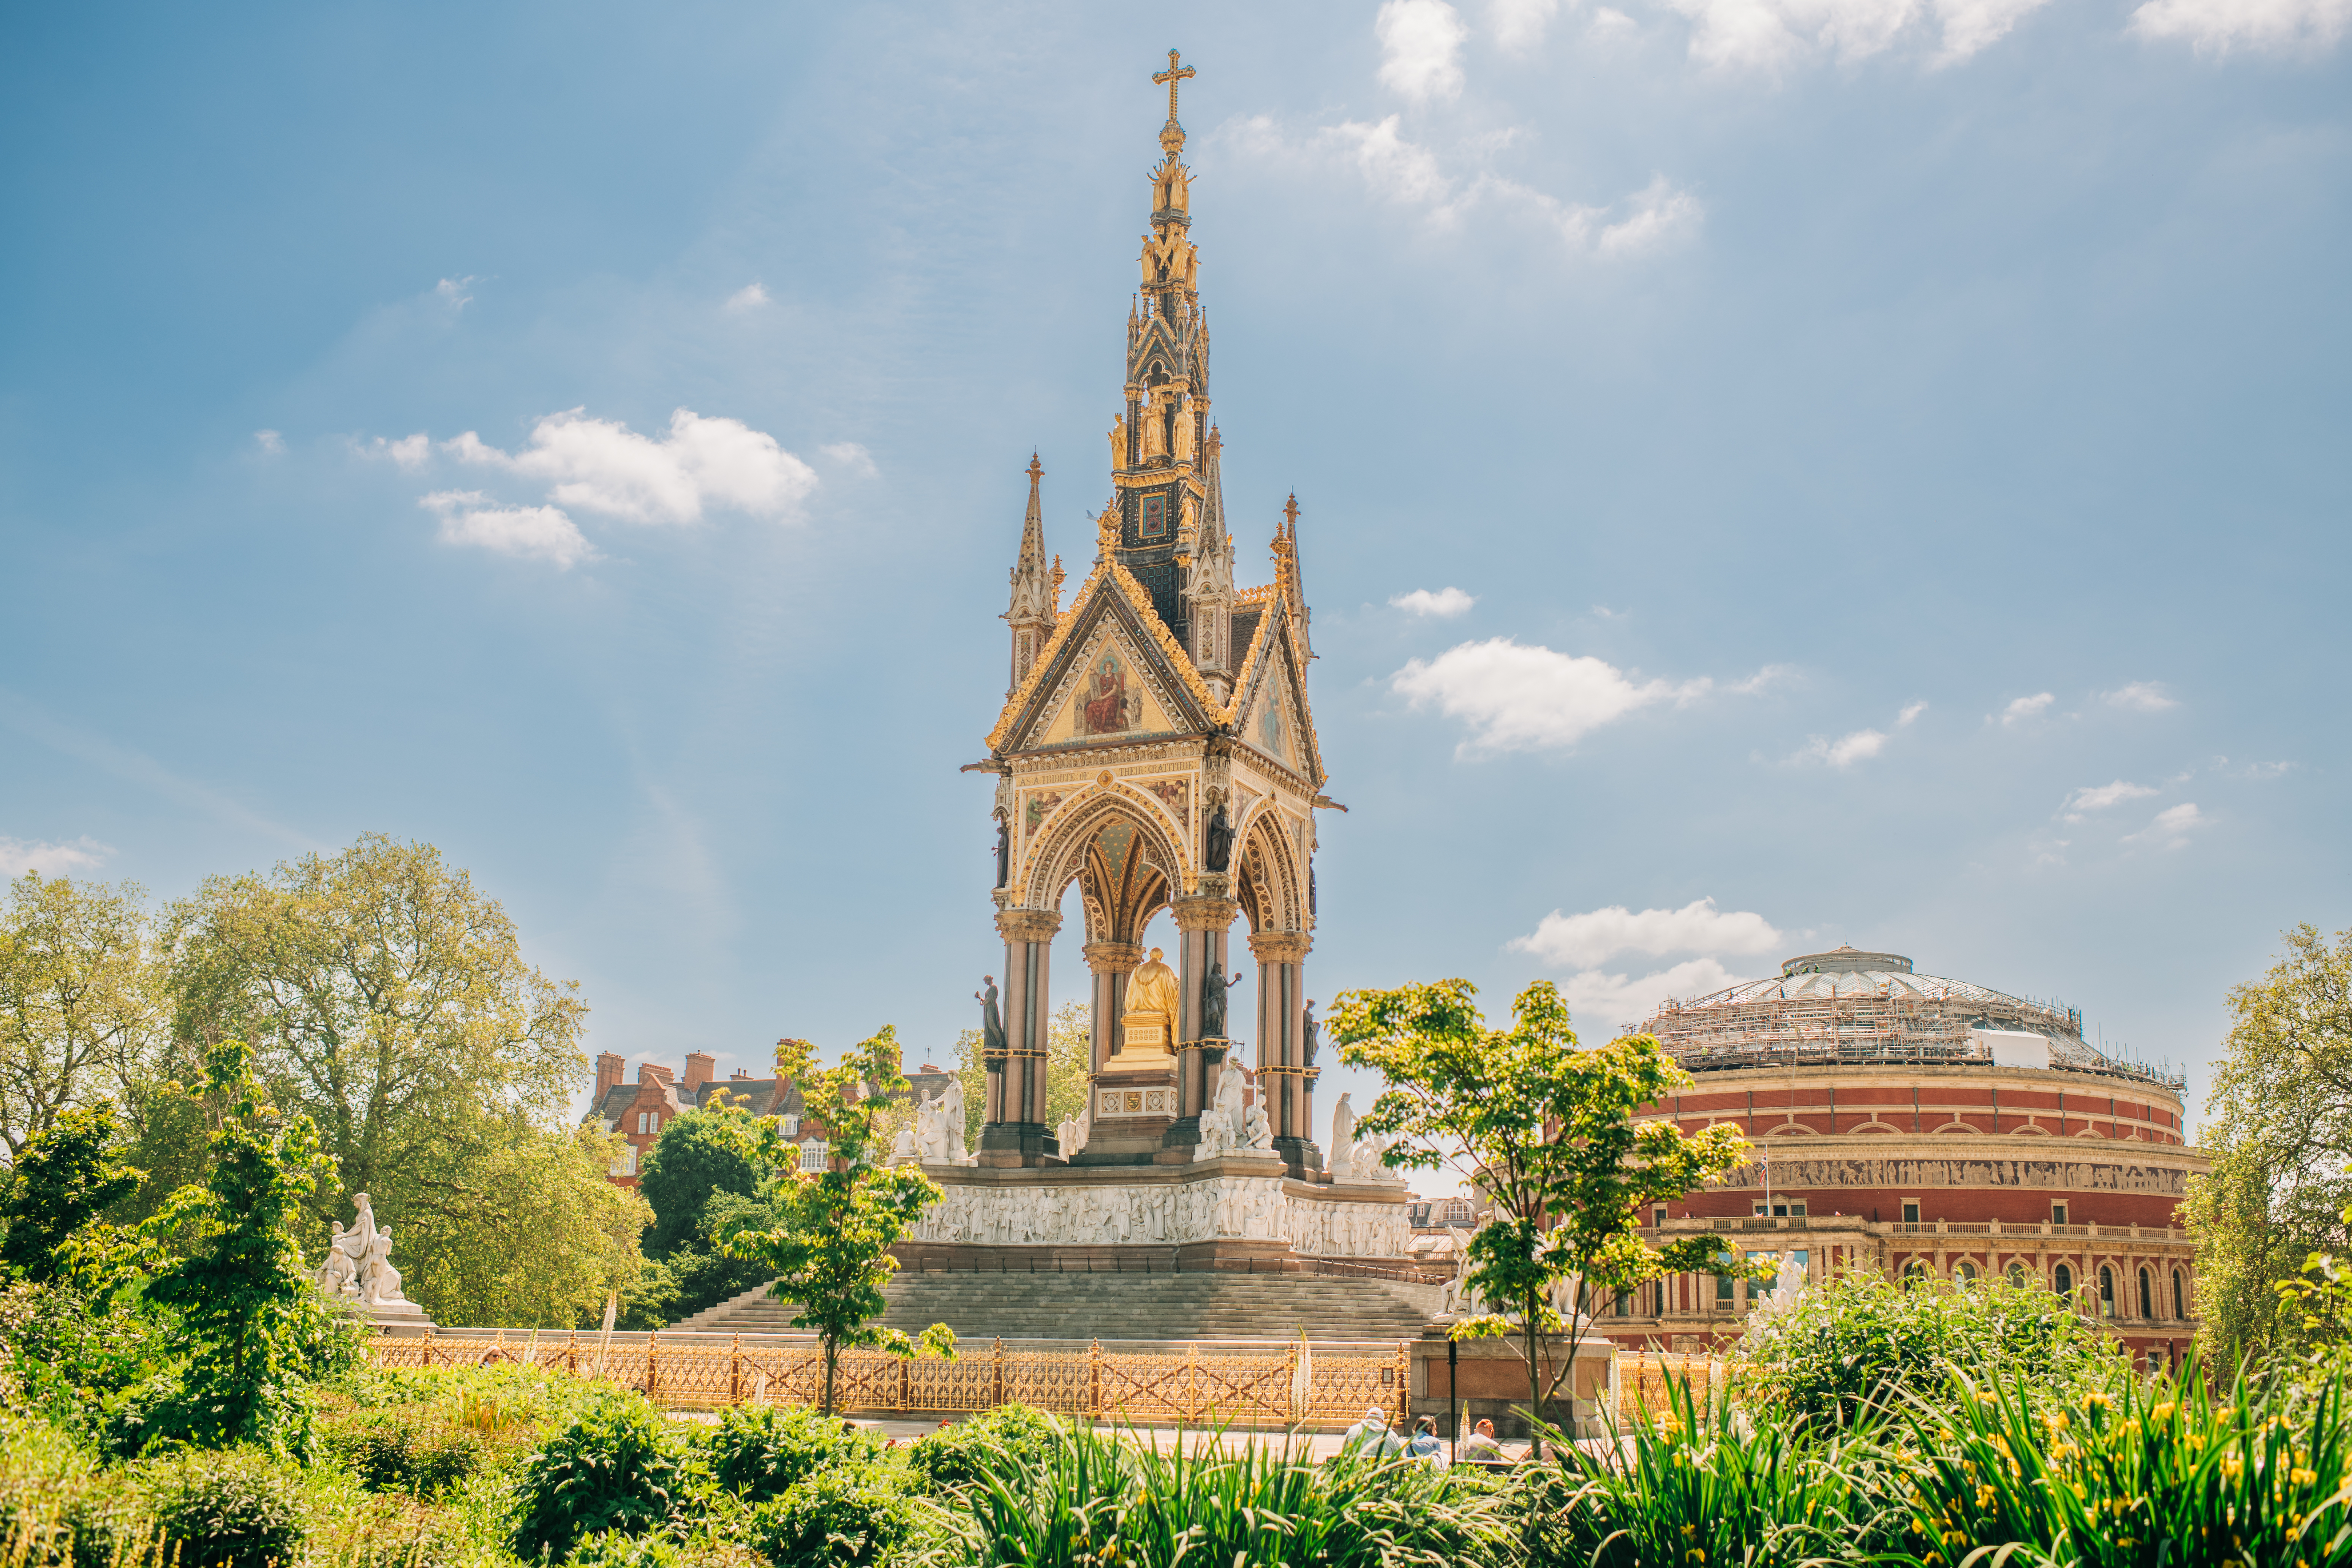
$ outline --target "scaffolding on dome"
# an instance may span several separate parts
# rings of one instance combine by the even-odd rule
[[[1818,977],[1779,976],[1746,983],[1689,1001],[1668,1000],[1640,1031],[1656,1037],[1685,1068],[1695,1073],[1771,1067],[1995,1064],[1986,1030],[2038,1036],[2048,1041],[2051,1069],[2151,1082],[2177,1090],[2185,1089],[2185,1077],[2148,1064],[2118,1058],[2083,1039],[2081,1013],[2061,1005],[2028,1001],[1965,982],[1906,973],[1869,976],[1874,984],[1845,989],[1821,986]]]

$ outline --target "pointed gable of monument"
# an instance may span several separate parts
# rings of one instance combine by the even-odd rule
[[[1235,732],[1251,748],[1319,787],[1323,775],[1296,646],[1285,605],[1271,595],[1248,652],[1233,711]]]
[[[992,748],[1013,752],[1097,745],[1202,732],[1213,727],[1216,707],[1211,694],[1160,621],[1147,591],[1123,568],[1097,566],[1023,688],[1013,695],[990,740]]]

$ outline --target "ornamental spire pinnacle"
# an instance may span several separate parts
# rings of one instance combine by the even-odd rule
[[[1016,689],[1049,636],[1059,613],[1059,578],[1047,565],[1043,535],[1041,495],[1042,463],[1034,453],[1027,470],[1030,485],[1020,553],[1011,574],[1011,601],[1005,617],[1011,625],[1013,637],[1012,688]]]

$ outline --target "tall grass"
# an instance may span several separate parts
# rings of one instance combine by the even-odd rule
[[[1238,1564],[1311,1563],[1337,1568],[1469,1568],[1508,1562],[1516,1537],[1498,1492],[1475,1475],[1445,1476],[1408,1461],[1342,1458],[1320,1463],[1286,1445],[1247,1442],[1234,1447],[1215,1435],[1162,1446],[1130,1434],[1109,1438],[1081,1426],[1051,1452],[1023,1458],[1005,1451],[969,1493],[977,1563],[1009,1568],[1225,1568]]]
[[[2058,1403],[2037,1403],[2028,1384],[1978,1386],[1956,1377],[1954,1400],[1916,1414],[1910,1426],[1920,1451],[1910,1492],[1910,1549],[1897,1560],[1924,1568],[1970,1568],[2014,1547],[2009,1562],[2098,1568],[2176,1568],[2188,1563],[2242,1564],[2250,1568],[2352,1568],[2352,1477],[2347,1474],[2347,1416],[2344,1380],[2334,1376],[2299,1401],[2288,1387],[2262,1391],[2242,1376],[2218,1402],[2200,1383],[2134,1382]]]
[[[1725,1391],[1710,1395],[1680,1377],[1668,1380],[1663,1410],[1643,1406],[1613,1439],[1574,1445],[1557,1438],[1550,1465],[1525,1479],[1521,1511],[1528,1553],[1538,1563],[1574,1563],[1582,1568],[1696,1568],[1707,1564],[1791,1565],[1862,1560],[1851,1554],[1895,1539],[1903,1522],[1887,1502],[1884,1452],[1868,1427],[1815,1437],[1798,1423],[1750,1420]]]

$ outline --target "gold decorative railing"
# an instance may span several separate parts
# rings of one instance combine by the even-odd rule
[[[835,1407],[861,1414],[968,1414],[1014,1402],[1092,1422],[1331,1428],[1357,1423],[1369,1406],[1380,1406],[1402,1426],[1408,1412],[1409,1354],[1403,1342],[1319,1345],[1299,1341],[1166,1345],[1139,1342],[966,1342],[956,1361],[901,1360],[875,1351],[842,1351],[835,1370]],[[664,1343],[658,1333],[608,1343],[594,1332],[543,1335],[504,1331],[457,1331],[377,1337],[373,1347],[375,1365],[385,1370],[524,1364],[635,1390],[664,1407],[709,1409],[752,1403],[820,1404],[824,1374],[822,1349],[812,1336],[759,1335]]]

